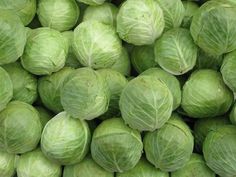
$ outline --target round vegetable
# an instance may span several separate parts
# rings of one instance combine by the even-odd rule
[[[123,172],[132,169],[138,162],[141,156],[143,147],[141,136],[139,132],[130,128],[126,126],[121,118],[114,118],[103,121],[95,130],[92,138],[91,151],[92,156],[96,163],[97,163],[102,167],[108,171],[113,172]]]
[[[110,100],[108,110],[105,114],[101,116],[102,119],[111,118],[115,116],[118,116],[120,112],[119,107],[119,102],[121,93],[123,89],[124,89],[128,82],[126,78],[120,73],[111,69],[100,69],[102,70],[98,70],[99,74],[105,79],[108,85],[110,92]]]
[[[44,128],[46,124],[53,116],[51,113],[52,112],[50,112],[43,107],[36,106],[38,107],[35,107],[39,114],[40,120],[43,128]]]
[[[11,10],[19,17],[25,26],[29,24],[33,19],[34,15],[35,17],[36,9],[36,0],[6,0],[8,1],[3,0],[1,1],[0,2],[0,10],[4,9]]]
[[[15,167],[16,155],[7,153],[8,152],[0,151],[0,176],[3,177],[12,177],[14,175],[15,171]]]
[[[171,173],[171,177],[204,177],[215,177],[216,175],[205,163],[205,162],[202,156],[194,153],[191,157],[187,164],[182,168],[178,170]]]
[[[108,68],[112,66],[119,58],[122,52],[122,48],[121,41],[116,34],[114,29],[112,26],[108,25],[95,21],[85,21],[87,22],[82,22],[74,31],[74,46],[75,52],[79,60],[79,61],[82,65],[91,67],[95,69]]]
[[[181,28],[177,28],[175,29],[169,30],[168,32],[164,33],[162,37],[158,40],[156,41],[154,49],[155,55],[155,61],[165,70],[172,74],[177,75],[181,75],[189,71],[195,66],[197,57],[197,51],[198,49],[193,40],[188,30],[186,29]]]
[[[122,92],[120,100],[120,109],[122,117],[125,121],[131,128],[140,130],[141,131],[153,131],[163,126],[167,121],[171,115],[173,104],[173,98],[171,93],[166,85],[156,77],[150,76],[140,76],[131,80],[127,85]]]
[[[116,24],[116,16],[117,18],[118,8],[116,6],[111,3],[104,3],[104,4],[97,6],[88,6],[84,12],[83,21],[93,20],[98,21],[105,24],[114,26],[115,28]]]
[[[118,173],[117,176],[118,177],[169,177],[168,173],[160,171],[161,170],[157,169],[146,161],[143,157],[134,168],[126,172],[122,173]]]
[[[93,70],[90,68],[83,68],[75,70],[72,74],[70,74],[64,82],[64,86],[62,87],[61,94],[61,102],[64,109],[71,115],[76,118],[89,120],[93,119],[105,113],[108,109],[110,97],[110,94],[108,86],[105,80],[98,72]]]
[[[44,155],[39,148],[35,150],[24,154],[20,156],[17,162],[17,173],[18,177],[34,177],[38,176],[43,177],[61,177],[61,166],[47,159]]]
[[[10,77],[6,71],[1,67],[0,68],[0,84],[1,82],[0,89],[0,111],[2,111],[10,101],[12,99],[13,95],[13,85]]]
[[[83,3],[84,3],[88,5],[92,5],[90,6],[95,5],[93,6],[97,5],[100,5],[104,3],[106,1],[104,0],[76,0]]]
[[[223,63],[221,67],[221,71],[225,84],[234,92],[236,92],[236,75],[235,77],[236,73],[236,51],[234,51],[228,54],[224,57]]]
[[[26,30],[19,17],[6,10],[0,9],[0,27],[1,25],[0,32],[0,59],[0,65],[11,63],[16,61],[23,53],[26,41]]]
[[[90,138],[90,132],[87,123],[78,119],[73,118],[65,112],[61,112],[49,121],[46,125],[43,131],[41,141],[41,147],[44,154],[50,159],[62,165],[70,165],[75,164],[81,161],[85,157],[87,153],[89,148]]]
[[[236,127],[232,125],[227,125],[223,127],[209,133],[204,141],[203,150],[204,157],[208,166],[217,174],[221,176],[228,177],[235,176],[236,172],[236,160],[235,156],[236,152],[236,140],[235,142],[236,136]]]
[[[119,58],[119,59],[109,68],[115,70],[126,76],[129,76],[131,71],[131,65],[128,52],[126,48],[124,46],[122,49],[122,52]]]
[[[236,18],[234,18],[236,15],[236,7],[235,2],[228,0],[227,1],[223,0],[218,0],[216,1],[209,1],[203,4],[194,16],[191,25],[190,30],[196,44],[207,53],[218,56],[236,49],[236,26],[234,25],[236,22]]]
[[[38,5],[37,13],[39,20],[44,27],[49,27],[56,30],[60,31],[64,31],[69,30],[75,26],[77,21],[78,20],[80,11],[75,0],[39,0]]]
[[[6,108],[1,112],[0,113],[0,148],[10,153],[16,153],[14,154],[24,153],[32,150],[35,149],[39,141],[41,136],[42,126],[40,120],[39,115],[36,109],[30,105],[26,103],[18,101],[13,101],[8,104]]]
[[[148,161],[152,163],[155,167],[167,172],[171,172],[181,168],[189,161],[191,155],[193,150],[194,140],[191,131],[184,121],[182,121],[178,115],[174,114],[168,122],[160,129],[153,132],[149,132],[145,135],[144,140],[144,148]]]
[[[114,174],[111,172],[109,172],[102,168],[96,163],[93,160],[90,156],[88,158],[87,156],[84,160],[77,164],[68,166],[65,166],[63,174],[63,177],[96,177],[94,176],[103,177],[114,177]]]
[[[65,80],[74,70],[74,69],[68,67],[64,67],[63,69],[57,72],[52,74],[53,75],[45,76],[40,78],[38,84],[38,89],[41,100],[45,107],[47,107],[47,108],[55,113],[58,113],[63,111],[63,108],[61,104],[61,100],[60,95],[63,84]]]
[[[159,4],[163,11],[165,23],[165,30],[167,30],[178,27],[180,26],[184,17],[185,11],[184,7],[181,0],[157,0],[158,4]]]
[[[207,69],[195,71],[185,83],[183,87],[182,101],[181,105],[183,109],[190,117],[195,118],[203,118],[220,116],[221,115],[228,111],[232,103],[233,99],[233,95],[229,89],[225,85],[221,76],[219,72],[212,70]]]
[[[174,76],[163,70],[159,68],[151,68],[140,74],[143,75],[147,75],[156,77],[156,78],[161,80],[162,82],[166,84],[166,85],[169,89],[172,94],[173,98],[173,110],[174,110],[180,106],[181,100],[181,89],[179,80]]]
[[[148,45],[154,43],[155,40],[162,34],[164,27],[164,20],[163,13],[156,0],[127,0],[121,6],[117,16],[117,31],[120,37],[121,38],[125,41],[129,43],[131,43],[135,45]]]
[[[28,103],[29,104],[30,104],[34,103],[37,98],[38,95],[37,90],[37,78],[33,75],[27,71],[23,69],[23,68],[20,63],[16,62],[17,63],[13,63],[6,65],[3,66],[3,67],[8,73],[11,79],[13,86],[13,100],[16,100]]]
[[[78,68],[82,66],[81,65],[78,60],[75,54],[75,50],[74,52],[72,45],[73,45],[74,34],[73,31],[67,31],[62,33],[63,36],[66,40],[69,47],[68,53],[66,59],[65,66],[74,68]]]
[[[68,46],[65,39],[63,37],[60,32],[57,31],[49,28],[36,28],[38,29],[31,30],[29,33],[28,38],[24,52],[24,53],[21,59],[21,62],[24,68],[30,72],[36,75],[46,75],[46,74],[50,75],[50,74],[59,70],[65,65],[65,62],[68,50]]]
[[[140,73],[150,68],[154,67],[158,65],[155,61],[154,51],[154,47],[152,46],[135,46],[132,51],[131,54],[131,61],[134,68],[138,73]]]
[[[193,17],[199,8],[198,4],[196,2],[190,1],[182,1],[183,4],[185,9],[185,13],[181,26],[185,28],[190,28],[190,27],[192,20]]]
[[[209,132],[214,131],[215,131],[219,128],[228,124],[230,124],[229,120],[227,118],[223,117],[216,117],[214,118],[209,118],[197,120],[194,126],[195,147],[198,152],[201,152],[202,150],[203,143],[205,139]]]

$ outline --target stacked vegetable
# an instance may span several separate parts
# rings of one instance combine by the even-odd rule
[[[88,0],[26,0],[1,0],[0,5],[0,177],[11,177],[15,175],[19,177],[168,177],[236,177],[236,103],[234,106],[234,94],[236,90],[236,2],[232,0],[213,0],[201,2],[174,0],[126,0],[120,1]]]

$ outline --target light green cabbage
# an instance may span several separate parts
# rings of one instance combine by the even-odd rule
[[[162,10],[156,1],[157,0],[126,0],[121,6],[117,16],[117,31],[120,37],[120,38],[129,43],[131,43],[135,45],[149,45],[153,43],[162,33],[164,28],[164,19]]]
[[[36,0],[1,0],[0,3],[0,10],[4,9],[11,10],[18,15],[21,20],[25,26],[29,24],[32,20],[35,15],[36,11]]]
[[[10,153],[20,154],[23,153],[30,151],[36,148],[40,139],[41,135],[42,127],[40,120],[39,115],[36,109],[32,106],[26,103],[18,101],[13,101],[8,104],[6,108],[1,112],[0,113],[0,148]]]
[[[212,70],[208,69],[199,70],[194,72],[185,83],[183,87],[182,97],[182,101],[181,105],[183,109],[190,117],[195,118],[204,118],[220,116],[228,111],[232,103],[233,99],[233,95],[226,85],[224,83],[222,77],[219,72]]]
[[[37,98],[38,95],[37,90],[37,78],[33,75],[24,69],[23,68],[20,63],[16,62],[17,63],[13,63],[6,65],[3,66],[3,67],[8,73],[11,79],[13,86],[13,100],[16,100],[28,103],[29,104],[31,104],[35,102]]]
[[[108,86],[105,80],[98,72],[93,70],[90,68],[80,68],[71,73],[64,82],[61,92],[61,102],[64,109],[66,111],[71,115],[76,118],[89,120],[93,119],[105,113],[108,109],[110,98],[110,94]]]
[[[181,89],[179,80],[174,76],[165,71],[160,68],[151,68],[140,74],[142,75],[146,75],[153,76],[165,83],[166,85],[169,89],[172,94],[173,98],[173,110],[174,110],[180,106],[181,100]]]
[[[75,164],[81,161],[86,155],[89,149],[90,137],[90,131],[88,126],[86,122],[72,117],[64,111],[58,114],[47,123],[43,131],[41,139],[41,144],[42,152],[50,159],[62,165],[70,165]]]
[[[0,9],[0,27],[1,25],[0,32],[0,59],[0,65],[11,63],[16,61],[23,53],[26,42],[26,30],[24,26],[18,16],[15,15],[9,11]]]
[[[111,3],[104,3],[104,4],[97,6],[88,6],[84,12],[83,21],[93,20],[98,21],[105,24],[114,26],[115,28],[116,24],[116,19],[118,11],[118,8],[114,5]]]
[[[154,67],[158,65],[155,61],[154,51],[154,47],[149,45],[147,46],[136,46],[132,49],[131,56],[131,61],[134,68],[138,73],[140,73],[150,68]]]
[[[60,31],[64,31],[72,29],[76,24],[79,17],[80,12],[76,2],[74,1],[76,0],[39,0],[38,4],[37,13],[39,20],[44,27],[49,27],[56,30]]]
[[[106,170],[101,167],[96,163],[93,160],[90,156],[89,156],[84,159],[84,160],[77,164],[68,166],[65,166],[63,174],[63,177],[96,177],[94,176],[101,177],[114,177],[114,174],[111,172],[106,171]]]
[[[165,70],[172,74],[177,75],[181,75],[186,73],[191,70],[195,66],[197,58],[197,53],[198,49],[193,40],[190,33],[187,29],[179,28],[175,28],[164,33],[162,37],[156,41],[154,49],[155,55],[155,61]]]
[[[182,168],[178,170],[171,173],[171,177],[216,177],[216,174],[212,171],[209,168],[206,164],[203,157],[201,155],[193,153],[190,159],[186,165]]]
[[[168,173],[167,172],[163,172],[151,165],[146,159],[142,158],[134,168],[126,172],[121,173],[117,173],[116,177],[169,177]]]
[[[196,44],[202,49],[206,52],[212,55],[217,56],[224,54],[236,49],[236,26],[234,25],[236,22],[236,7],[235,2],[231,2],[228,0],[227,1],[223,0],[218,0],[216,1],[209,1],[203,4],[194,16],[192,22],[190,29],[191,33]]]
[[[17,156],[13,154],[10,154],[6,152],[2,151],[0,151],[0,176],[3,177],[12,177],[15,173],[15,163],[17,158],[16,158]]]
[[[61,177],[61,166],[47,159],[39,148],[35,150],[24,154],[20,156],[17,162],[17,176],[20,177],[34,177],[38,176],[43,177]]]
[[[234,177],[236,173],[236,140],[235,142],[236,136],[236,126],[230,125],[225,125],[225,126],[209,133],[204,141],[203,150],[204,157],[208,166],[217,174],[223,177]]]
[[[61,95],[61,90],[63,86],[65,79],[75,70],[73,69],[68,67],[64,67],[64,68],[57,72],[52,74],[53,75],[45,76],[40,78],[38,84],[38,91],[42,102],[44,106],[55,113],[58,113],[63,111],[63,108],[61,102],[60,93]]]
[[[153,131],[163,126],[167,121],[171,115],[173,104],[173,99],[172,95],[170,91],[164,82],[160,81],[157,77],[144,75],[131,80],[123,90],[121,95],[119,104],[122,117],[125,121],[131,128],[136,129],[142,131]]]
[[[10,77],[8,73],[1,67],[0,68],[0,84],[1,82],[0,89],[0,111],[2,111],[10,101],[12,99],[13,95],[13,85]]]
[[[43,27],[42,28],[38,28],[31,31],[30,31],[24,52],[23,56],[21,58],[21,62],[24,68],[30,72],[36,75],[49,75],[61,69],[65,64],[66,57],[68,52],[68,46],[65,39],[63,37],[60,32],[57,31],[49,28]]]
[[[190,159],[193,149],[194,143],[194,139],[189,128],[185,122],[181,120],[181,119],[178,115],[174,114],[168,122],[162,127],[160,129],[153,132],[149,132],[145,135],[144,140],[144,148],[148,161],[152,163],[155,167],[167,172],[171,172],[179,169],[183,167]]]
[[[121,41],[118,37],[113,27],[96,21],[85,21],[80,24],[74,31],[74,49],[80,63],[84,66],[93,67],[91,68],[97,69],[108,68],[112,66],[119,58],[122,52],[122,48]]]
[[[112,172],[123,172],[132,169],[138,162],[141,157],[143,146],[140,133],[137,131],[132,129],[125,125],[124,121],[120,118],[114,118],[103,121],[95,130],[92,138],[91,151],[92,156],[96,163],[97,163],[106,170]]]

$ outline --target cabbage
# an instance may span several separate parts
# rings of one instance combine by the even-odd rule
[[[163,13],[156,0],[126,0],[121,6],[117,16],[117,31],[120,37],[120,38],[129,43],[131,43],[135,45],[149,45],[153,43],[162,33],[164,28],[164,20]]]
[[[64,111],[58,114],[47,123],[43,131],[41,139],[41,148],[43,153],[51,160],[62,165],[70,165],[75,164],[81,161],[85,157],[87,153],[89,148],[90,138],[90,131],[86,122],[72,117]]]

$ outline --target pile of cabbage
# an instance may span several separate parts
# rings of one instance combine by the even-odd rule
[[[236,2],[232,0],[186,1],[174,0],[27,0],[0,0],[0,177],[141,177],[236,177],[236,107],[234,95],[236,91]]]

